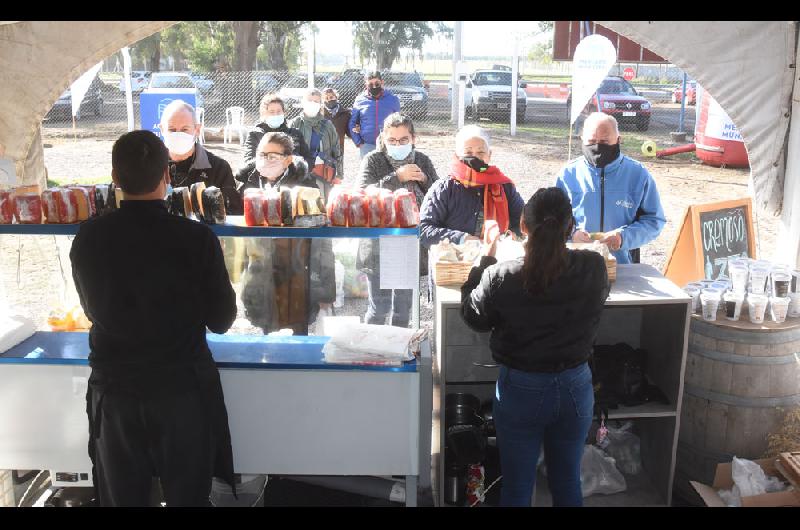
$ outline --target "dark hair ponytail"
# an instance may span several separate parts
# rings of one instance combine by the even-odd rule
[[[525,206],[523,212],[523,221],[528,233],[528,238],[525,248],[525,259],[523,269],[523,278],[525,290],[534,295],[541,294],[561,275],[566,265],[567,250],[565,244],[575,223],[570,202],[565,192],[559,188],[551,187],[538,189]]]

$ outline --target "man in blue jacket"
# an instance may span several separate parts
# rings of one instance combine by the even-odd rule
[[[600,241],[607,245],[620,264],[639,263],[639,248],[659,236],[666,222],[655,181],[642,164],[620,153],[620,138],[617,121],[613,116],[600,112],[594,112],[586,118],[581,138],[583,155],[564,167],[557,179],[556,186],[564,190],[571,200],[576,228],[572,239],[576,242],[591,242],[590,232],[601,232]]]
[[[389,90],[384,88],[384,82],[379,71],[369,73],[365,78],[366,84],[366,92],[358,96],[354,102],[348,128],[353,132],[352,139],[360,151],[361,159],[376,148],[377,139],[381,132],[384,119],[393,113],[400,111],[400,99]]]

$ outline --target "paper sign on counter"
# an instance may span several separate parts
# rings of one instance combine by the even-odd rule
[[[413,289],[418,288],[419,249],[417,237],[412,236],[381,236],[379,240],[380,250],[380,289]]]

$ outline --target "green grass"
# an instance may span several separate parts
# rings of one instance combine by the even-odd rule
[[[91,185],[103,183],[111,183],[111,177],[109,176],[105,179],[99,179],[96,177],[76,177],[54,177],[53,179],[47,178],[47,188],[71,185]]]

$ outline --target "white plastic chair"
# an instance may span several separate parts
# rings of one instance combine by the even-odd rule
[[[205,145],[205,111],[204,107],[197,107],[196,111],[198,123],[201,125],[199,137],[199,141],[201,145]]]
[[[227,107],[225,111],[226,119],[226,124],[223,130],[223,139],[225,144],[229,143],[232,131],[238,133],[240,145],[244,145],[246,135],[249,131],[249,128],[243,124],[244,108],[239,106]]]

